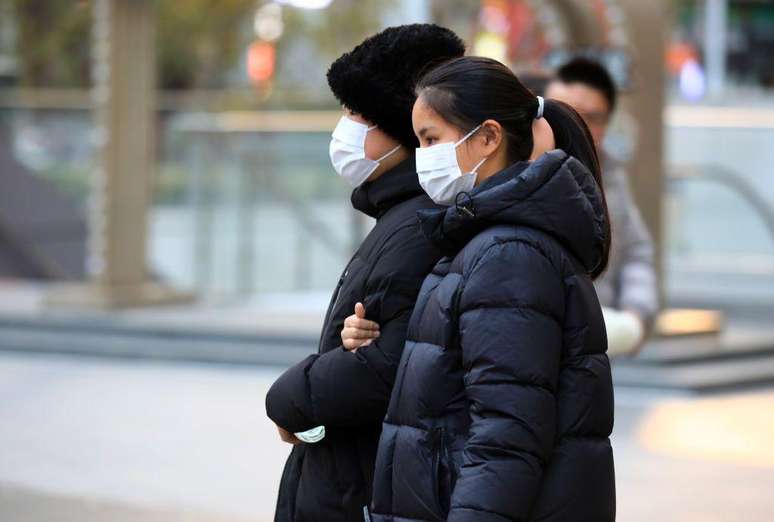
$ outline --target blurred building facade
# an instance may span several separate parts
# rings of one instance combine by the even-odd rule
[[[694,304],[732,299],[765,301],[774,291],[774,246],[770,218],[774,200],[770,144],[774,133],[774,91],[771,86],[770,53],[774,4],[739,0],[664,1],[662,13],[651,3],[596,0],[590,2],[507,0],[406,2],[402,1],[262,2],[230,0],[215,8],[200,0],[178,2],[158,2],[156,14],[157,95],[152,186],[147,240],[149,276],[187,291],[228,299],[260,293],[326,291],[332,286],[352,247],[370,224],[350,209],[346,188],[328,167],[327,144],[338,110],[325,84],[324,71],[336,55],[385,25],[425,19],[451,26],[468,41],[472,53],[493,55],[519,70],[549,69],[574,52],[592,53],[607,63],[631,101],[616,120],[609,145],[617,155],[634,163],[633,185],[655,234],[662,237],[667,299]],[[100,135],[93,122],[91,33],[94,1],[40,2],[2,0],[0,8],[0,122],[10,130],[8,147],[19,164],[63,192],[87,217],[91,203]],[[647,65],[648,55],[631,46],[643,37],[657,37],[667,58]],[[658,174],[659,154],[637,158],[638,151],[660,151],[663,142],[665,162],[664,183]],[[707,42],[707,28],[722,27],[720,59],[716,40]],[[659,83],[642,83],[642,73],[659,67]],[[666,106],[663,128],[658,108],[663,90]],[[717,63],[721,63],[721,86],[710,88],[710,80],[717,81]],[[647,17],[657,17],[661,24],[647,25]],[[723,282],[716,290],[705,281]],[[54,29],[40,33],[44,23]]]

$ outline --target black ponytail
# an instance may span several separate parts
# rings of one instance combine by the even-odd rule
[[[592,278],[596,279],[604,272],[607,267],[611,242],[611,232],[609,216],[598,154],[591,133],[581,116],[570,106],[558,100],[548,99],[545,103],[543,116],[549,124],[554,134],[555,147],[574,157],[587,167],[592,174],[600,190],[605,214],[603,251],[600,263],[591,273]]]

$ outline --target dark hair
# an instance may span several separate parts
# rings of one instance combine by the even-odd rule
[[[487,119],[493,119],[501,125],[505,136],[506,154],[509,163],[527,160],[532,155],[533,145],[532,125],[538,110],[539,101],[518,79],[509,68],[495,60],[479,57],[461,57],[449,61],[428,72],[417,84],[417,93],[427,105],[452,125],[467,133]],[[576,158],[589,169],[600,190],[605,216],[605,224],[602,260],[590,275],[596,279],[607,267],[610,245],[610,226],[599,162],[590,131],[578,113],[568,105],[555,100],[546,100],[543,115],[553,130],[557,148]]]
[[[410,24],[388,28],[368,38],[332,63],[327,73],[327,80],[334,95],[342,105],[359,114],[405,146],[412,149],[419,145],[412,128],[411,113],[415,98],[416,81],[428,67],[465,54],[465,44],[452,30],[432,24]]]
[[[507,159],[511,163],[528,159],[533,149],[532,124],[538,109],[538,99],[521,84],[511,70],[498,61],[488,58],[467,56],[450,60],[426,73],[418,82],[416,91],[426,104],[451,124],[466,132],[471,130],[487,119],[493,119],[501,124],[505,136]]]
[[[603,254],[600,264],[592,271],[591,276],[595,279],[601,275],[607,267],[611,242],[611,227],[599,160],[592,136],[582,117],[569,105],[558,100],[546,99],[543,115],[553,131],[556,148],[562,150],[582,163],[592,174],[600,190],[605,217],[604,222],[604,229]]]
[[[599,91],[607,100],[610,114],[614,111],[617,101],[617,89],[611,76],[605,67],[598,62],[584,57],[578,57],[571,60],[558,69],[556,76],[561,82],[566,84],[577,83],[583,84]]]

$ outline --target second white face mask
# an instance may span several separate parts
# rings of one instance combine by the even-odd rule
[[[463,174],[457,159],[456,148],[476,132],[481,126],[480,124],[458,141],[442,143],[428,147],[416,149],[416,166],[420,185],[435,203],[441,205],[453,205],[459,193],[468,192],[474,188],[476,179],[476,171],[488,158],[483,158],[470,172]]]
[[[363,123],[357,122],[343,115],[333,132],[329,148],[329,154],[334,170],[354,188],[364,183],[379,166],[380,162],[399,149],[400,144],[377,160],[371,160],[365,156],[365,140],[369,131],[373,130],[376,126],[369,127]]]

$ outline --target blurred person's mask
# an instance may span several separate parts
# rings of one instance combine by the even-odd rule
[[[369,127],[363,123],[357,122],[343,115],[333,132],[329,148],[329,154],[334,170],[354,188],[364,183],[379,166],[381,162],[399,149],[399,145],[376,160],[367,158],[365,152],[365,142],[368,132],[376,128],[377,126]]]
[[[469,172],[463,174],[458,162],[456,150],[459,145],[463,143],[482,126],[478,125],[457,142],[447,142],[423,148],[416,148],[416,166],[420,185],[435,203],[448,206],[453,204],[460,193],[468,192],[474,188],[477,175],[476,171],[487,160],[486,156]]]

